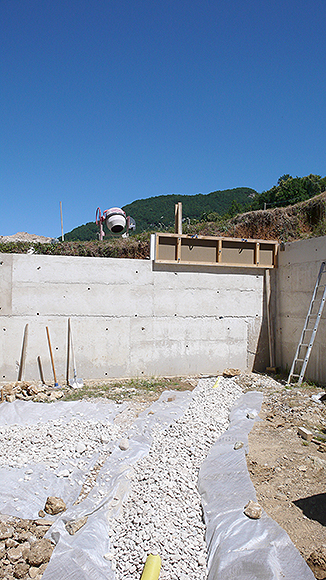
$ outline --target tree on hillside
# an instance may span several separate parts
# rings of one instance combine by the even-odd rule
[[[292,176],[288,174],[284,174],[283,176],[279,177],[277,184],[280,185],[281,185],[283,181],[284,182],[288,180],[288,179],[292,179]]]
[[[282,207],[295,204],[299,202],[304,201],[313,197],[324,191],[326,183],[326,178],[321,178],[321,176],[311,174],[304,177],[293,177],[288,174],[285,174],[278,179],[277,185],[273,186],[270,190],[264,192],[256,197],[252,205],[252,209],[263,209],[266,203],[266,208],[277,207]]]

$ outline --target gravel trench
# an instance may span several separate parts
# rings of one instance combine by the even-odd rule
[[[110,562],[118,580],[133,580],[140,576],[148,553],[160,554],[162,561],[160,580],[203,580],[207,577],[205,533],[200,497],[197,488],[199,469],[210,448],[227,428],[230,409],[243,391],[232,379],[220,378],[206,378],[199,381],[187,410],[182,417],[163,430],[154,430],[152,445],[148,456],[135,464],[130,482],[130,493],[117,518],[109,521],[110,551],[104,557]],[[27,426],[12,425],[0,427],[0,437],[3,443],[0,452],[0,466],[8,468],[21,467],[42,462],[46,468],[54,471],[58,477],[70,478],[72,470],[76,467],[84,468],[95,450],[103,460],[121,436],[126,436],[130,423],[128,419],[113,425],[104,420],[87,419],[80,413],[69,421],[54,420]],[[72,468],[61,473],[61,464],[68,462]],[[26,470],[23,480],[28,483],[32,470]],[[90,485],[90,490],[95,483],[95,479]]]
[[[148,456],[136,464],[131,482],[130,494],[117,519],[110,521],[111,548],[106,558],[112,561],[112,566],[116,573],[117,580],[131,580],[140,576],[148,553],[160,554],[162,561],[160,580],[203,580],[207,578],[205,533],[200,498],[197,487],[199,469],[210,448],[221,434],[227,429],[229,412],[236,400],[242,393],[241,388],[231,379],[220,379],[215,389],[216,378],[200,379],[188,409],[183,416],[164,431],[154,434],[153,443]]]

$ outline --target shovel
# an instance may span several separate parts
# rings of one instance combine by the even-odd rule
[[[83,385],[83,379],[77,378],[77,371],[75,355],[73,344],[71,326],[71,320],[69,317],[68,322],[68,340],[67,363],[67,382],[71,388],[81,388]],[[69,381],[69,367],[70,355],[70,351],[71,351],[73,366],[73,379]]]

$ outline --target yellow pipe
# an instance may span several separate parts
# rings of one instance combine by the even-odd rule
[[[221,377],[219,376],[216,381],[213,387],[213,388],[217,388],[219,385],[219,384]]]
[[[150,554],[147,558],[143,571],[141,578],[141,580],[158,580],[160,574],[161,564],[161,559],[159,555],[154,555]]]

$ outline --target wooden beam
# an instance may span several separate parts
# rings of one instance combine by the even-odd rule
[[[177,262],[180,263],[181,259],[181,238],[182,237],[178,236],[177,243]]]
[[[255,265],[257,266],[259,265],[260,257],[260,243],[258,242],[256,242],[255,249]]]
[[[182,235],[182,204],[181,202],[177,202],[179,203],[175,204],[175,233],[178,235]]]
[[[222,239],[218,239],[217,246],[217,261],[218,263],[221,262],[222,258]]]
[[[270,273],[269,269],[265,269],[265,282],[266,304],[267,323],[268,333],[269,353],[270,365],[270,369],[275,367],[274,341],[273,322],[273,317],[271,311],[271,290],[270,277]]]
[[[26,324],[25,327],[24,331],[22,347],[20,361],[19,365],[18,378],[17,380],[20,381],[22,380],[26,357],[27,344],[28,334],[28,324]]]

